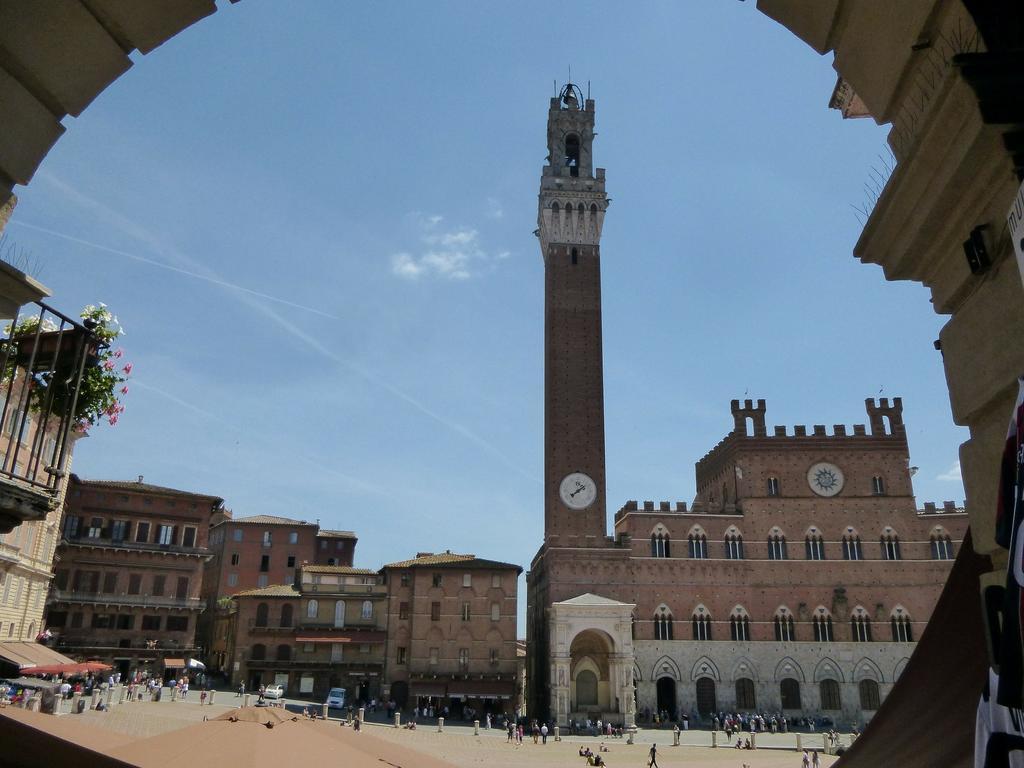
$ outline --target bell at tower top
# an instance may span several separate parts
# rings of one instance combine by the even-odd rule
[[[548,120],[548,164],[544,169],[544,176],[565,177],[585,179],[594,179],[592,148],[594,133],[595,103],[593,99],[585,99],[579,86],[570,82],[563,86],[558,96],[551,99]],[[599,172],[597,177],[602,177],[603,173]]]

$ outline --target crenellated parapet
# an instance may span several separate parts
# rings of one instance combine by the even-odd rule
[[[942,501],[941,506],[935,502],[925,502],[922,509],[918,510],[918,515],[931,517],[935,516],[950,515],[956,514],[961,515],[967,514],[965,501],[959,506],[953,501]]]

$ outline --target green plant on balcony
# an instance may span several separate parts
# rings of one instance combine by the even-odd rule
[[[124,332],[118,320],[104,304],[86,306],[80,314],[84,327],[61,331],[49,319],[32,316],[19,320],[14,327],[6,329],[12,341],[18,343],[18,352],[11,365],[26,366],[30,358],[34,358],[33,369],[28,371],[30,392],[29,405],[36,412],[48,409],[53,415],[64,415],[74,402],[73,424],[78,432],[83,433],[104,419],[113,427],[125,409],[122,400],[129,390],[126,383],[132,372],[133,364],[123,360],[124,350],[111,346]],[[79,357],[73,349],[78,343],[87,345],[84,371],[76,392],[73,382],[78,372],[69,368]]]

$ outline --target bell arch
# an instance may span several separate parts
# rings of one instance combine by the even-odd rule
[[[828,657],[820,660],[815,667],[814,674],[814,682],[820,682],[826,679],[833,679],[839,682],[845,682],[845,678],[838,663]]]
[[[661,677],[669,676],[678,681],[682,681],[683,678],[678,665],[676,661],[667,655],[663,655],[653,664],[650,680],[655,681]]]
[[[691,669],[691,681],[696,681],[701,678],[708,677],[717,682],[721,680],[720,672],[716,663],[708,656],[704,655],[697,659]]]
[[[774,678],[777,682],[787,678],[792,678],[796,679],[800,682],[806,682],[806,677],[800,664],[791,657],[787,656],[779,661],[775,668]]]

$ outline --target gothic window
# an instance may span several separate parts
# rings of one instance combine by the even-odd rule
[[[710,615],[705,612],[698,612],[693,615],[692,622],[693,640],[703,640],[707,641],[712,640],[712,628]]]
[[[702,533],[694,533],[689,535],[688,539],[689,549],[689,557],[697,559],[705,559],[708,557],[707,552],[707,543],[706,536]]]
[[[883,478],[880,476],[873,476],[871,481],[872,493],[874,495],[885,495],[885,487]]]
[[[932,559],[939,560],[948,560],[953,559],[953,546],[949,536],[944,533],[934,533],[931,538],[931,551]]]
[[[651,556],[658,558],[666,558],[671,556],[670,551],[670,538],[667,532],[661,531],[651,535]]]
[[[779,479],[776,477],[769,477],[767,480],[767,495],[770,497],[778,497],[780,494],[780,490]]]
[[[885,560],[901,560],[901,555],[898,535],[889,528],[882,536],[880,543],[881,543],[882,557]]]
[[[749,618],[742,609],[737,609],[730,618],[730,635],[732,640],[737,641],[750,641]]]
[[[743,559],[743,543],[742,536],[737,532],[728,533],[725,539],[725,554],[727,559]]]
[[[795,640],[795,623],[792,615],[786,609],[780,609],[774,619],[775,640],[780,641],[788,642]]]
[[[847,533],[843,538],[842,542],[843,548],[843,556],[845,560],[862,560],[861,538],[855,533]]]
[[[825,560],[824,547],[824,543],[820,534],[814,532],[808,534],[805,540],[806,560]]]
[[[755,688],[753,680],[746,678],[738,678],[735,683],[736,697],[736,708],[740,710],[756,710]]]
[[[570,134],[566,137],[565,144],[565,165],[570,168],[570,175],[575,177],[579,175],[580,153],[580,142],[579,137],[574,134]]]
[[[860,705],[862,710],[869,711],[874,711],[878,709],[880,704],[879,688],[876,681],[869,679],[863,679],[859,684]]]
[[[826,613],[819,613],[814,614],[812,619],[814,634],[814,640],[817,642],[833,642],[834,639],[832,617]]]
[[[787,553],[786,540],[783,534],[775,534],[768,537],[768,554],[770,560],[783,560],[787,559]]]
[[[910,617],[904,612],[899,612],[892,615],[891,622],[892,638],[893,642],[913,642],[913,637]]]
[[[654,618],[654,632],[656,640],[673,640],[673,620],[670,612],[663,606]]]
[[[800,691],[800,685],[799,681],[793,678],[785,678],[780,683],[780,688],[781,708],[785,710],[797,710],[802,709]]]
[[[825,679],[820,682],[821,708],[824,710],[841,710],[840,690],[838,682],[832,679]]]
[[[855,642],[871,642],[871,625],[869,617],[863,613],[857,613],[851,619],[851,639]]]

